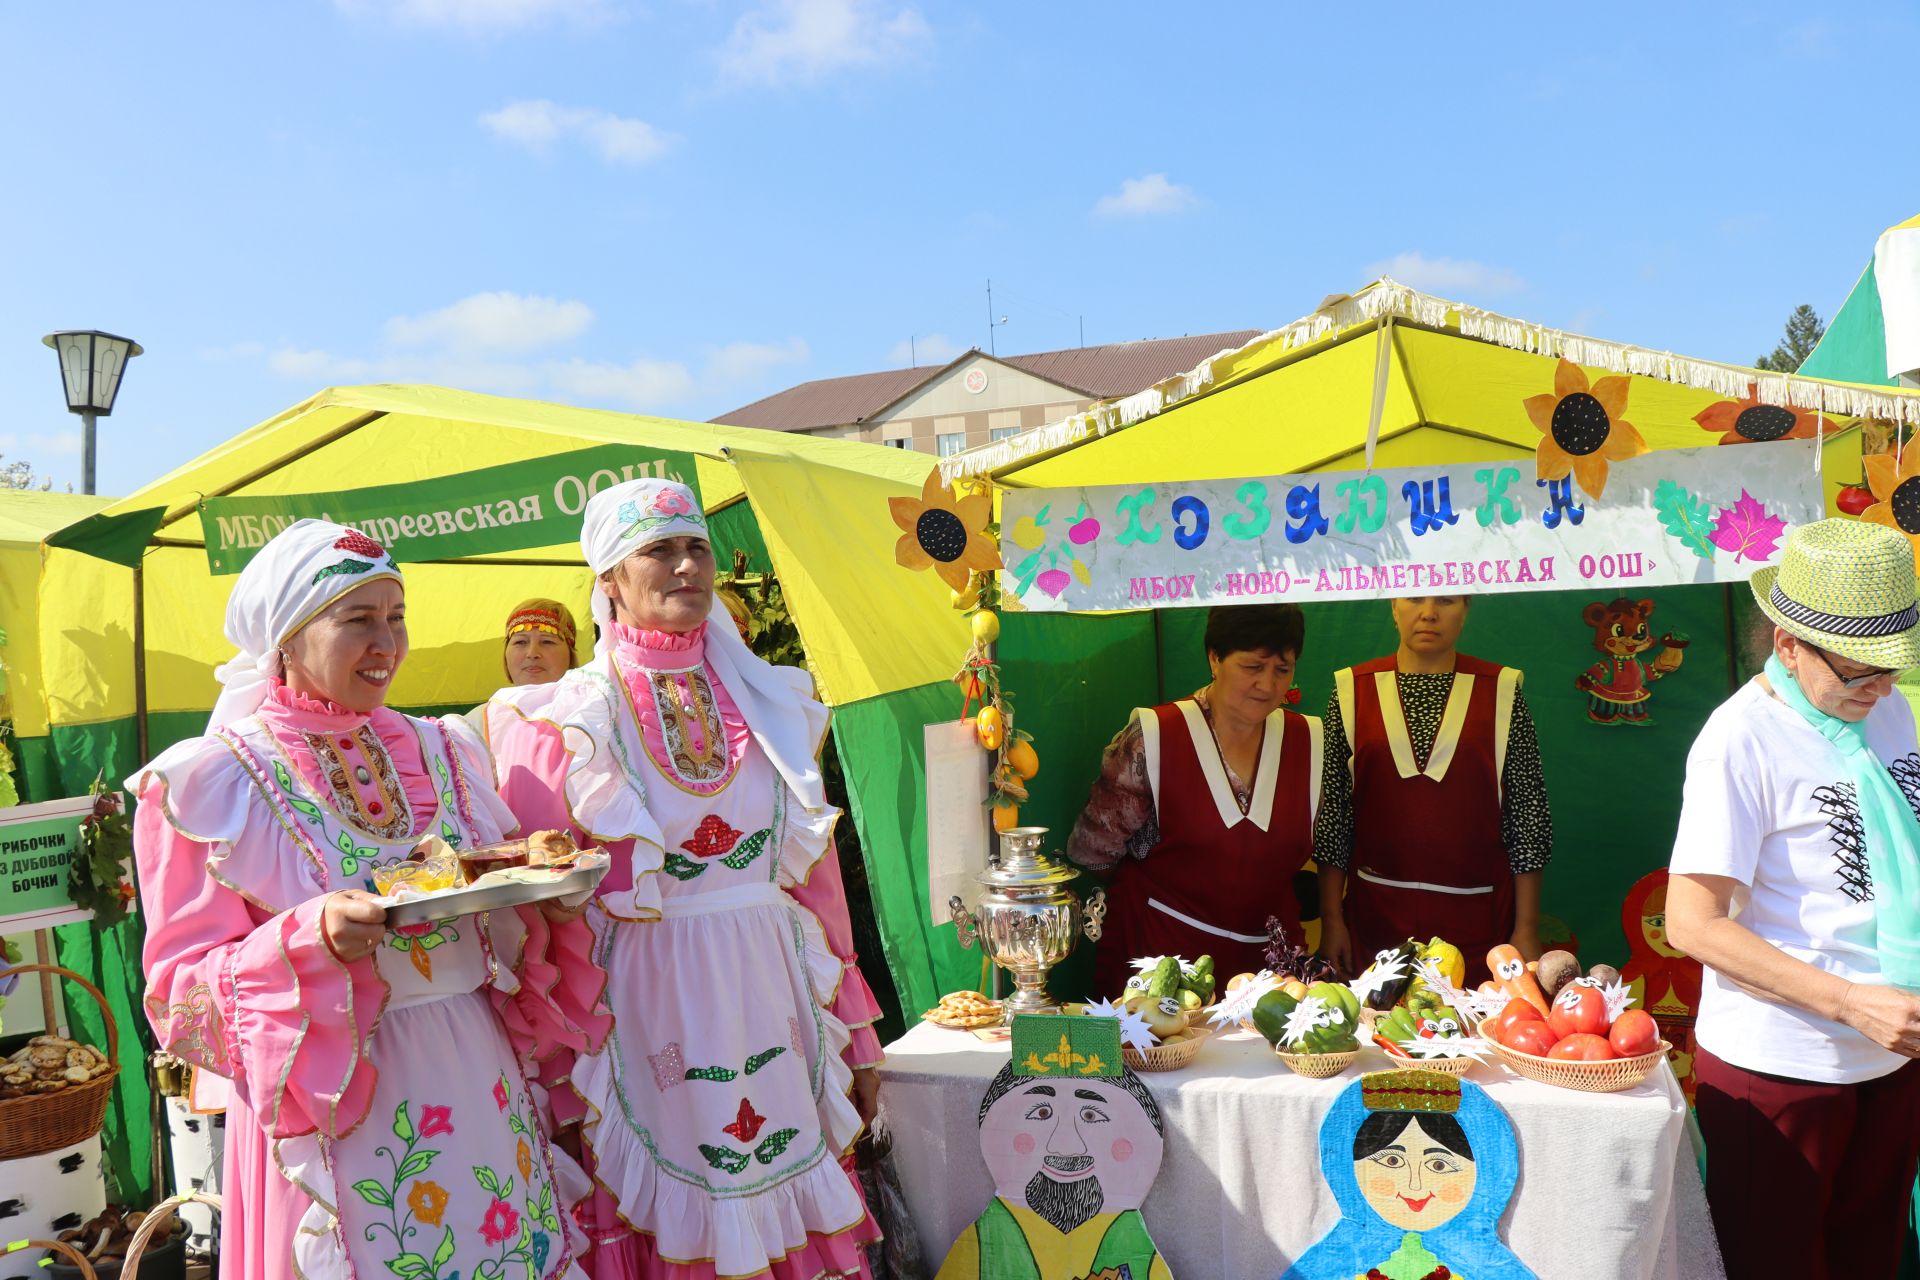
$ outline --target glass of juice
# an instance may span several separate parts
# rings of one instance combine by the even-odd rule
[[[469,884],[490,872],[504,868],[524,866],[528,864],[529,852],[525,839],[480,847],[460,853],[459,860],[463,882]]]

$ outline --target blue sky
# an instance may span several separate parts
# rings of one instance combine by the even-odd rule
[[[0,455],[78,481],[78,422],[63,410],[46,330],[98,326],[144,343],[101,438],[100,490],[123,493],[328,384],[415,380],[701,419],[794,382],[903,364],[913,336],[923,364],[987,342],[985,281],[993,279],[1003,354],[1090,343],[1284,323],[1383,269],[1429,290],[1605,338],[1743,362],[1770,348],[1794,303],[1832,315],[1885,227],[1920,210],[1911,89],[1883,59],[1920,38],[1913,4],[1516,6],[1177,6],[833,0],[332,0],[167,4],[107,2],[0,6],[0,388]]]

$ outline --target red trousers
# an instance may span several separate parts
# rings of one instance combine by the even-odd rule
[[[1920,1061],[1912,1061],[1888,1076],[1855,1085],[1823,1084],[1758,1073],[1734,1066],[1695,1046],[1696,1111],[1707,1150],[1706,1193],[1729,1280],[1792,1276],[1799,1280],[1848,1280],[1897,1276],[1920,1153]]]

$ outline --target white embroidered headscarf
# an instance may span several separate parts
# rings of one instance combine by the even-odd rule
[[[825,712],[811,696],[811,679],[799,669],[773,666],[752,653],[716,596],[709,617],[717,613],[724,624],[705,628],[705,654],[761,747],[808,811],[817,812],[827,804],[815,753]],[[632,554],[658,542],[675,537],[710,537],[706,520],[693,490],[678,482],[651,478],[630,481],[601,491],[588,502],[583,519],[581,546],[588,565],[597,576],[614,568]],[[597,581],[592,594],[592,612],[601,632],[595,648],[596,662],[612,653],[612,602]]]
[[[402,578],[385,549],[362,533],[332,522],[302,518],[271,539],[240,573],[228,602],[224,633],[239,651],[214,672],[223,689],[210,715],[209,728],[233,724],[256,711],[265,699],[271,678],[283,676],[280,647],[318,614],[342,596],[373,580]]]

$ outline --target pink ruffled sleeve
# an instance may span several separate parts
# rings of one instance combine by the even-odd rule
[[[144,1007],[161,1047],[175,1056],[229,1080],[273,1138],[315,1133],[337,1138],[356,1128],[371,1102],[378,1074],[365,1053],[387,1000],[388,990],[370,959],[347,964],[335,954],[321,932],[324,894],[275,915],[255,907],[207,873],[212,845],[186,837],[167,822],[160,782],[143,792],[135,823],[135,847],[147,928],[143,957],[148,987]]]
[[[836,848],[831,841],[824,855],[815,863],[805,883],[789,886],[786,891],[819,919],[829,947],[844,966],[841,983],[829,1012],[845,1024],[851,1033],[851,1042],[842,1057],[854,1070],[879,1066],[885,1057],[874,1025],[880,1017],[880,1008],[859,969],[852,938],[849,912]]]
[[[556,1128],[579,1122],[585,1110],[568,1084],[577,1055],[599,1050],[611,1028],[611,1016],[601,1007],[607,976],[593,959],[593,933],[584,920],[554,924],[535,907],[516,910],[516,925],[525,932],[525,944],[514,972],[518,990],[495,989],[491,996],[517,1052],[532,1064],[534,1078],[548,1090],[551,1115]],[[567,807],[563,786],[569,757],[559,731],[550,723],[525,718],[496,703],[484,707],[487,744],[491,754],[494,787],[518,820],[521,831],[567,830],[577,842],[587,839]],[[625,849],[613,849],[609,880],[626,870]]]
[[[510,921],[495,917],[493,925],[496,947],[508,931],[518,935],[518,959],[512,966],[512,980],[496,981],[489,995],[518,1055],[540,1067],[557,1057],[599,1050],[613,1024],[602,1004],[607,974],[592,958],[593,936],[584,919],[561,922],[550,921],[536,905],[516,908]]]

